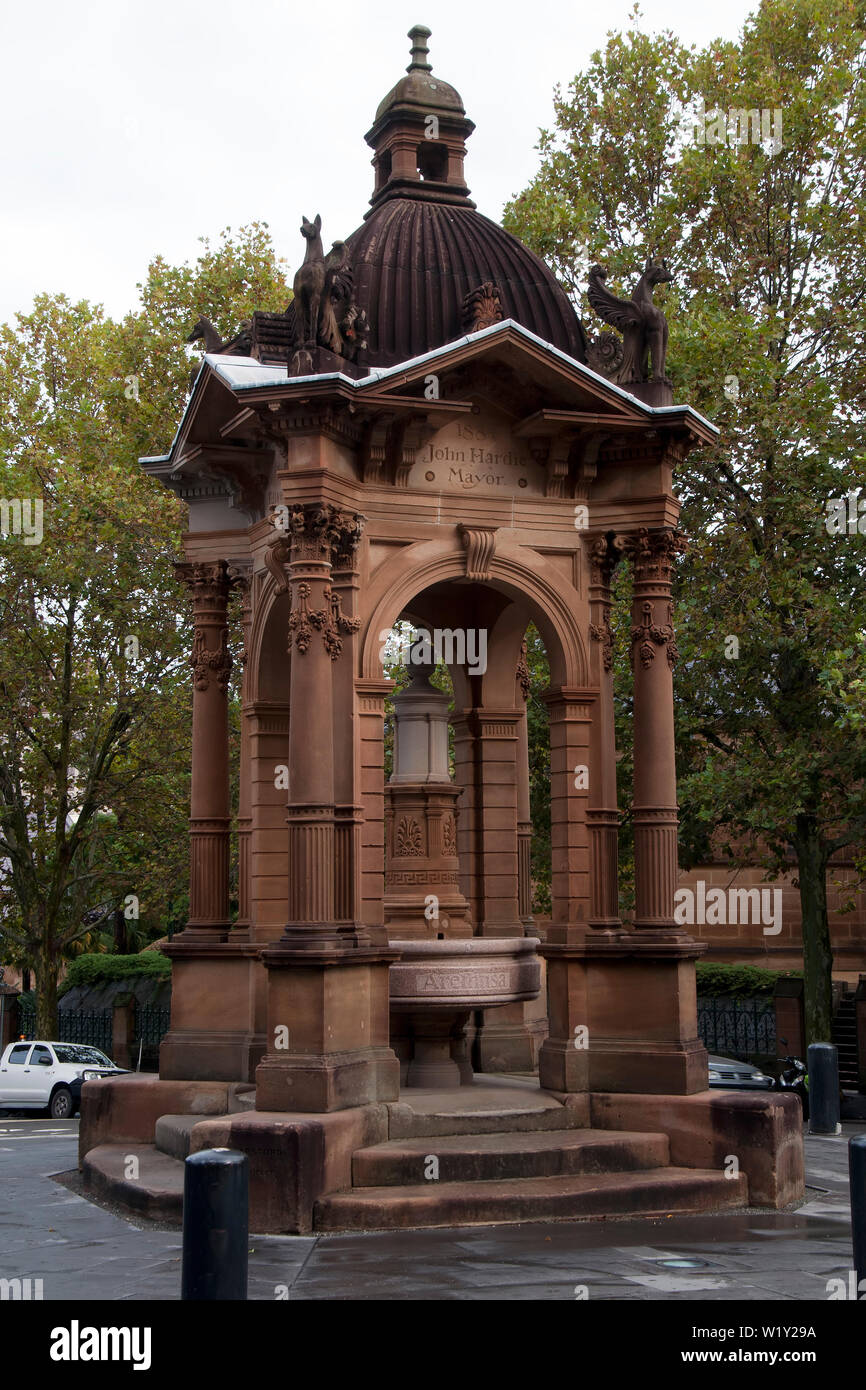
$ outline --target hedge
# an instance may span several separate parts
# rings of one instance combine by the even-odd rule
[[[139,954],[123,955],[104,953],[84,954],[71,961],[61,989],[64,994],[73,987],[106,983],[130,977],[171,978],[171,961],[159,951],[147,951]]]
[[[731,965],[699,962],[696,967],[698,996],[749,996],[772,995],[777,979],[802,976],[803,971],[772,971],[749,965]]]

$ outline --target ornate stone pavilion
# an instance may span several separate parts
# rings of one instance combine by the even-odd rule
[[[325,252],[319,218],[301,223],[306,251],[286,313],[260,313],[226,344],[203,319],[206,353],[170,453],[142,465],[190,506],[184,558],[176,568],[192,605],[193,744],[189,924],[165,949],[173,961],[172,1026],[162,1046],[160,1076],[89,1083],[81,1132],[86,1181],[151,1211],[177,1211],[184,1153],[221,1143],[250,1153],[254,1228],[303,1231],[787,1203],[802,1193],[802,1157],[797,1100],[776,1095],[711,1093],[696,1021],[695,960],[701,949],[673,920],[677,865],[672,571],[681,548],[674,472],[689,450],[714,438],[714,428],[687,405],[674,405],[665,370],[666,324],[651,295],[668,268],[651,260],[630,301],[610,295],[600,266],[589,277],[592,306],[620,332],[590,341],[551,271],[523,245],[475,210],[464,179],[465,142],[473,129],[457,91],[431,74],[424,28],[413,29],[410,68],[380,105],[368,134],[376,183],[363,226]],[[617,565],[632,566],[636,913],[627,929],[619,918],[610,582]],[[550,660],[552,923],[540,941],[530,907],[525,632],[534,622]],[[385,783],[383,647],[397,623],[411,622],[426,648],[394,705],[394,771]],[[229,624],[238,622],[244,653],[237,822],[232,822],[229,780]],[[448,701],[427,680],[433,656],[446,660],[454,689],[453,753],[449,758]],[[143,1157],[136,1185],[122,1176],[131,1143]],[[240,911],[230,918],[231,855],[236,854]]]

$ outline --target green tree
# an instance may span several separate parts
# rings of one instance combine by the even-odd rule
[[[185,879],[190,686],[186,660],[190,646],[186,609],[172,577],[171,559],[179,553],[184,508],[170,493],[142,475],[137,457],[167,449],[182,410],[194,357],[183,341],[202,312],[227,333],[255,307],[284,308],[290,294],[264,228],[256,225],[205,249],[193,267],[154,261],[141,291],[141,308],[115,323],[97,306],[48,295],[38,297],[31,312],[0,328],[0,487],[6,503],[0,547],[0,945],[37,972],[37,1030],[45,1037],[55,1032],[58,976],[64,960],[125,907],[158,929],[177,904],[177,883]]]
[[[665,301],[671,328],[670,366],[678,399],[689,401],[721,425],[719,444],[690,457],[676,480],[691,546],[679,572],[678,740],[683,860],[700,863],[712,842],[739,863],[761,862],[769,875],[795,869],[802,907],[807,1029],[811,1041],[830,1037],[832,965],[825,886],[831,857],[843,849],[858,857],[866,837],[866,745],[846,721],[846,690],[866,676],[861,634],[866,628],[862,536],[827,531],[828,501],[866,486],[861,434],[866,386],[864,339],[866,124],[864,100],[864,9],[859,0],[764,0],[736,43],[718,40],[702,51],[684,48],[671,34],[642,34],[637,11],[628,34],[614,34],[555,103],[555,126],[541,135],[539,174],[507,210],[506,225],[553,261],[575,293],[593,262],[604,262],[615,285],[633,284],[648,254],[666,255],[677,275]],[[771,138],[754,140],[737,113],[764,110]]]

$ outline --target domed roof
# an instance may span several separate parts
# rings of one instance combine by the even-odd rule
[[[503,318],[511,318],[579,361],[585,361],[585,337],[575,310],[549,268],[519,240],[474,209],[467,199],[464,205],[415,196],[395,196],[374,205],[363,225],[348,239],[357,301],[366,311],[370,325],[369,366],[391,366],[445,344],[465,334],[464,301],[467,294],[490,281],[498,292]]]

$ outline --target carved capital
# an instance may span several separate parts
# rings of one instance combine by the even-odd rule
[[[620,561],[625,547],[624,537],[611,535],[601,535],[593,538],[589,548],[590,572],[590,581],[592,586],[600,586],[609,589],[614,570]]]
[[[674,558],[686,550],[687,542],[684,533],[678,529],[650,531],[646,528],[641,528],[636,532],[625,537],[625,549],[632,559],[636,583],[644,582],[670,584],[672,578]]]
[[[215,561],[174,561],[175,577],[186,586],[193,605],[194,612],[203,605],[209,607],[226,603],[230,590],[240,582],[240,571],[229,566],[225,560]]]

